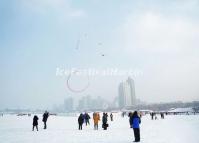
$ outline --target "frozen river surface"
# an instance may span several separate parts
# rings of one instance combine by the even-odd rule
[[[119,115],[114,115],[114,121],[109,123],[110,126],[107,131],[101,130],[101,121],[98,130],[99,131],[93,130],[93,122],[91,119],[91,125],[86,127],[84,124],[83,129],[81,132],[77,128],[77,117],[51,116],[49,117],[47,130],[43,130],[42,118],[39,114],[39,131],[32,132],[32,120],[33,116],[29,117],[25,116],[20,117],[15,115],[5,115],[2,117],[0,117],[0,143],[129,143],[133,142],[134,138],[133,134],[133,130],[129,128],[128,117],[123,118]],[[149,116],[143,116],[141,126],[141,143],[199,143],[199,115],[180,115],[176,116],[165,116],[164,120],[160,119],[151,121]]]

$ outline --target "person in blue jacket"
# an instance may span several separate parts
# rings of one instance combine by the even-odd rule
[[[139,125],[141,122],[141,120],[139,116],[138,117],[138,113],[136,110],[132,115],[130,120],[132,127],[134,131],[134,133],[135,141],[133,142],[140,142],[140,125]]]

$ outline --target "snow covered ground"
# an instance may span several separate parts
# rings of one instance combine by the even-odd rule
[[[50,116],[48,122],[48,130],[42,130],[43,124],[41,115],[39,115],[39,131],[32,132],[32,122],[33,114],[31,117],[23,116],[20,117],[15,115],[5,115],[2,117],[0,117],[0,143],[129,143],[133,142],[134,137],[133,134],[133,130],[129,128],[128,117],[123,118],[119,115],[114,115],[114,121],[109,123],[110,126],[107,131],[101,130],[101,121],[99,126],[100,130],[93,130],[93,123],[91,119],[91,125],[86,127],[85,124],[82,131],[77,130],[77,117],[55,116]],[[151,121],[149,115],[142,117],[141,130],[141,143],[199,143],[199,115],[187,115],[169,116],[165,116],[164,120],[160,119],[156,120]]]

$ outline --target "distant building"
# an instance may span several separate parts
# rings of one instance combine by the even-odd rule
[[[132,78],[128,77],[128,78],[125,82],[121,82],[119,85],[118,89],[119,95],[119,107],[122,108],[135,106],[136,104],[135,88],[134,81]]]
[[[73,111],[74,105],[74,99],[71,97],[64,100],[64,110],[67,111]]]
[[[134,105],[132,106],[136,105],[136,100],[135,91],[135,87],[134,80],[133,79],[129,77],[127,81],[129,83],[130,89],[131,103],[131,105]]]
[[[89,110],[91,106],[92,100],[91,102],[91,98],[88,94],[87,96],[83,96],[79,101],[78,110]]]
[[[79,101],[78,105],[77,110],[82,111],[95,110],[99,110],[104,108],[104,105],[107,105],[107,101],[106,101],[99,96],[95,98],[90,97],[92,96],[86,95],[88,96],[83,96]]]

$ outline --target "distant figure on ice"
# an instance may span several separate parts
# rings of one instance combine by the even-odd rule
[[[124,117],[126,113],[127,112],[122,112],[122,117]]]
[[[151,118],[151,120],[155,119],[153,118],[156,117],[156,113],[152,112],[151,114],[150,112]]]
[[[94,130],[98,130],[98,122],[100,121],[100,117],[99,113],[95,113],[94,111],[93,115],[94,125]]]
[[[113,121],[113,114],[111,112],[110,117],[111,121]]]
[[[157,120],[158,119],[156,113],[155,116],[155,120]]]
[[[137,111],[135,111],[132,115],[130,120],[132,125],[133,131],[134,129],[134,133],[135,141],[133,142],[140,142],[140,128],[139,124],[141,123],[141,120],[139,116],[138,115]]]
[[[84,115],[81,113],[78,118],[79,130],[82,130],[82,126],[84,122]]]
[[[47,121],[47,120],[49,116],[49,114],[46,110],[45,113],[43,115],[43,120],[42,120],[44,123],[44,129],[47,129],[47,123],[46,125]]]
[[[161,113],[161,119],[164,119],[164,113]]]
[[[35,115],[33,118],[33,126],[32,131],[34,131],[35,126],[38,132],[38,120],[39,120],[38,116]]]
[[[90,121],[89,123],[90,117],[88,113],[85,113],[84,116],[85,122],[87,127],[87,123],[88,124],[90,125]]]
[[[103,113],[102,122],[102,128],[105,130],[107,130],[108,125],[109,126],[107,122],[108,122],[108,114],[107,113]]]

